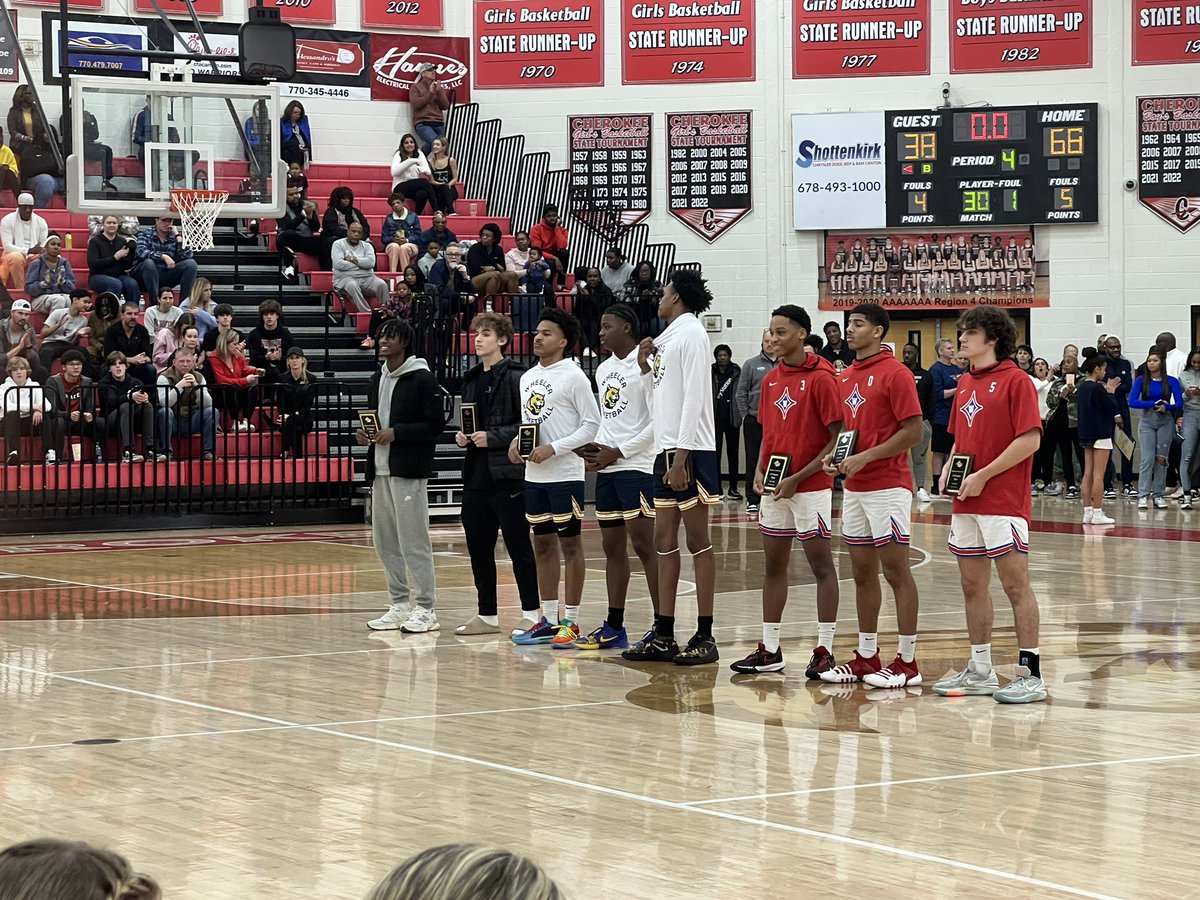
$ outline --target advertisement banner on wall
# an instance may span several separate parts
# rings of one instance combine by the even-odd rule
[[[438,80],[448,92],[453,92],[458,103],[470,101],[470,46],[467,38],[441,36],[374,33],[370,35],[371,62],[371,100],[409,101],[409,86],[416,80],[419,65],[428,62],[435,66]]]
[[[443,0],[361,0],[361,22],[363,27],[394,30],[421,29],[440,30],[443,26]]]
[[[739,82],[755,80],[755,0],[718,0],[714,2],[639,2],[635,0],[622,0],[622,84]]]
[[[792,155],[794,228],[798,230],[824,230],[828,228],[882,228],[886,223],[884,148],[885,117],[876,112],[846,113],[794,114],[792,118]]]
[[[906,75],[928,74],[930,70],[929,0],[914,0],[895,9],[853,8],[826,9],[824,4],[815,4],[808,0],[793,0],[793,77],[798,79],[855,76]]]
[[[860,302],[871,301],[891,310],[960,309],[989,304],[1011,309],[1049,308],[1049,262],[1038,257],[1031,230],[993,231],[943,231],[938,234],[910,232],[834,232],[826,233],[823,260],[818,272],[818,309],[831,311],[851,309]]]
[[[604,5],[596,0],[546,0],[533,9],[525,0],[474,0],[474,84],[476,88],[549,88],[575,86],[602,86],[604,82]]]
[[[20,79],[20,66],[17,54],[17,44],[9,42],[7,31],[0,31],[0,83],[17,83]],[[17,15],[15,11],[9,11],[13,37],[18,35]]]
[[[128,20],[111,17],[79,15],[69,18],[68,35],[68,64],[79,69],[81,73],[109,76],[127,76],[138,75],[149,71],[149,64],[145,57],[94,55],[88,52],[93,49],[146,50],[150,46],[146,25],[132,23]],[[61,84],[59,42],[61,24],[56,12],[42,12],[42,28],[43,44],[48,50],[43,56],[43,80],[49,84]]]
[[[1034,9],[1022,8],[1033,4],[1023,4],[1017,7],[1000,7],[990,4],[953,5],[949,18],[951,73],[1027,71],[1092,67],[1093,17],[1092,0],[1040,0]]]
[[[612,236],[647,217],[651,209],[651,114],[570,117],[568,121],[571,166],[569,197],[572,214],[598,232]]]
[[[669,213],[711,244],[752,210],[751,151],[751,111],[746,111],[678,113],[667,114],[668,181]]]
[[[223,0],[192,0],[195,11],[198,16],[221,16],[223,12]],[[159,0],[159,6],[169,16],[180,16],[187,17],[189,4],[184,0]],[[139,12],[157,14],[154,5],[150,0],[135,0],[135,9]]]
[[[295,79],[290,83],[280,85],[281,97],[292,99],[319,98],[358,100],[370,101],[371,87],[368,71],[368,58],[370,50],[370,36],[362,32],[348,32],[303,28],[296,28],[297,69]]]
[[[1139,168],[1138,195],[1141,204],[1182,233],[1186,233],[1200,222],[1200,94],[1137,98]]]
[[[104,6],[104,0],[68,0],[68,8],[73,10],[77,9],[84,10],[101,10]],[[52,6],[57,9],[59,6],[59,0],[13,0],[18,5],[43,6]]]
[[[1200,5],[1193,3],[1182,3],[1177,0],[1133,0],[1132,65],[1152,65],[1200,62]]]
[[[229,58],[216,63],[216,78],[205,79],[202,75],[211,74],[214,63],[196,61],[193,72],[198,80],[217,80],[240,77],[239,42],[236,26],[224,26],[215,22],[204,28],[204,37],[207,41],[210,53]],[[169,42],[173,44],[174,50],[202,54],[206,52],[200,34],[196,32],[190,23],[174,22],[179,36],[174,35],[166,28],[157,23],[151,26],[151,34],[155,44],[162,46]]]
[[[295,24],[307,24],[330,25],[336,23],[336,0],[266,0],[266,5],[279,10],[283,21]],[[248,6],[252,7],[256,5],[257,0],[248,0]]]

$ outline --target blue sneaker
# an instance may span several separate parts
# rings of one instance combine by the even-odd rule
[[[613,649],[622,649],[629,646],[627,634],[624,628],[615,629],[605,621],[600,627],[594,630],[589,634],[574,641],[574,648],[584,650]]]
[[[544,615],[538,624],[530,630],[511,636],[513,643],[520,645],[529,645],[548,644],[552,641],[559,630],[559,625],[550,623]]]

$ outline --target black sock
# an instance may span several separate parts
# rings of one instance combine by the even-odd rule
[[[674,629],[675,617],[671,616],[659,615],[655,628],[656,638],[660,640],[670,639],[674,640]]]
[[[624,622],[624,607],[619,608],[610,606],[608,609],[607,619],[606,620],[610,627],[616,630],[622,629]]]
[[[712,638],[713,616],[698,616],[697,621],[697,634],[706,638]]]
[[[1020,650],[1019,655],[1018,664],[1029,669],[1031,676],[1041,678],[1040,667],[1040,654],[1034,653],[1030,651]]]

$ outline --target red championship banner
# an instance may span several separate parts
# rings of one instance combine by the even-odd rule
[[[68,5],[69,9],[103,10],[105,4],[105,0],[68,0]],[[19,5],[44,6],[51,6],[58,8],[59,5],[58,0],[14,0]]]
[[[1177,0],[1133,0],[1132,65],[1150,65],[1200,62],[1200,3],[1182,3]]]
[[[457,102],[464,103],[470,100],[470,86],[469,69],[470,49],[468,39],[459,37],[374,33],[370,35],[371,62],[371,100],[409,101],[409,87],[416,78],[419,66],[423,63],[431,63],[436,67],[437,79],[448,92],[455,92]]]
[[[266,5],[279,10],[282,20],[289,23],[331,25],[336,22],[336,0],[266,0]],[[248,0],[248,7],[256,6],[256,0]]]
[[[198,16],[223,16],[223,0],[194,0],[193,6]],[[159,5],[168,16],[185,19],[189,17],[187,0],[159,0]],[[154,4],[149,0],[135,0],[135,9],[140,12],[155,13]]]
[[[830,8],[848,5],[810,0],[793,0],[793,77],[798,79],[853,76],[892,75],[917,75],[930,73],[929,0],[914,0],[898,9]]]
[[[751,159],[751,111],[667,113],[668,181],[669,213],[711,244],[752,210]]]
[[[604,0],[544,0],[532,8],[526,0],[475,0],[474,19],[473,77],[476,88],[521,88],[603,86],[604,80]]]
[[[949,19],[951,73],[1027,71],[1092,67],[1093,22],[1092,0],[1043,0],[1039,2],[1000,6],[990,3],[980,5],[979,0],[953,2]]]
[[[679,2],[638,2],[622,0],[622,80],[623,84],[740,82],[755,80],[755,0],[683,0]]]
[[[373,28],[395,30],[421,29],[440,30],[443,26],[443,0],[362,0],[361,9],[362,14],[361,23],[364,30]]]

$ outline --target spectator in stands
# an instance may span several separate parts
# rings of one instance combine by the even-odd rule
[[[619,247],[613,246],[606,251],[605,258],[605,265],[601,273],[604,282],[615,296],[623,296],[627,284],[632,278],[634,273],[633,266],[627,262],[625,257]]]
[[[431,239],[425,246],[425,253],[417,260],[417,266],[427,280],[433,265],[439,260],[443,245],[436,239]]]
[[[455,213],[455,203],[459,196],[457,187],[460,183],[457,160],[451,156],[449,143],[443,135],[433,139],[431,152],[426,156],[430,169],[431,187],[434,197],[434,209],[449,215]]]
[[[296,279],[297,253],[304,253],[316,256],[320,259],[320,263],[327,271],[331,266],[329,252],[331,245],[320,235],[321,225],[315,202],[303,200],[300,188],[288,185],[287,202],[283,215],[277,221],[276,246],[279,256],[281,275],[288,280]]]
[[[1031,346],[1027,344],[1021,344],[1016,349],[1014,359],[1018,367],[1027,374],[1032,375],[1032,366],[1034,355]]]
[[[199,331],[196,325],[194,316],[189,313],[181,313],[177,318],[172,326],[163,328],[156,334],[152,354],[152,359],[156,369],[160,372],[167,368],[170,364],[170,358],[174,351],[185,344],[185,338],[191,333],[194,343],[193,350],[199,350]]]
[[[560,223],[558,207],[551,203],[544,207],[542,219],[530,231],[529,238],[532,245],[540,247],[546,259],[553,268],[552,282],[556,285],[565,284],[569,258],[568,249],[569,240],[567,231]]]
[[[282,308],[276,299],[267,299],[259,304],[259,323],[249,334],[247,338],[248,355],[251,365],[264,371],[268,381],[275,380],[286,372],[288,365],[284,355],[286,350],[296,346],[296,342],[288,328],[281,323]]]
[[[953,436],[947,431],[952,415],[953,400],[957,389],[957,383],[963,372],[955,363],[955,341],[943,337],[936,342],[935,349],[937,356],[929,371],[933,387],[934,415],[931,424],[932,472],[941,474],[947,457],[953,446]],[[935,479],[932,486],[936,495],[940,483]]]
[[[510,900],[562,900],[563,895],[554,882],[531,861],[508,851],[464,843],[430,848],[409,858],[387,875],[368,895],[367,900]]]
[[[1121,338],[1116,334],[1103,335],[1097,351],[1105,355],[1106,371],[1104,381],[1119,377],[1120,383],[1112,397],[1117,404],[1121,420],[1120,426],[1127,436],[1133,437],[1130,397],[1133,385],[1133,368],[1131,362],[1123,356]],[[1131,496],[1136,493],[1132,461],[1118,452],[1110,455],[1104,474],[1105,499],[1115,499],[1117,495],[1114,484],[1116,472],[1115,465],[1120,465],[1122,486],[1125,496]]]
[[[482,294],[489,299],[498,294],[513,294],[517,292],[518,276],[506,270],[504,252],[500,246],[501,234],[499,227],[494,223],[487,223],[479,230],[479,241],[471,246],[467,253],[466,262],[469,276],[477,294]]]
[[[119,323],[108,329],[103,342],[106,357],[118,352],[124,357],[131,377],[145,385],[153,385],[158,373],[152,363],[153,343],[148,330],[137,321],[139,303],[126,301],[121,310]]]
[[[1037,453],[1035,454],[1032,474],[1034,490],[1042,490],[1047,496],[1057,496],[1061,494],[1061,487],[1055,482],[1054,461],[1056,447],[1048,423],[1050,412],[1047,400],[1049,390],[1054,380],[1051,375],[1048,361],[1039,357],[1033,359],[1029,374],[1037,392],[1039,409],[1042,420],[1042,436]]]
[[[367,623],[372,630],[398,630],[421,633],[440,629],[434,610],[436,584],[429,527],[427,481],[432,473],[437,441],[445,425],[442,390],[425,360],[409,354],[416,341],[412,326],[401,319],[385,323],[379,334],[379,352],[384,362],[368,383],[368,409],[376,411],[381,431],[371,438],[360,428],[355,435],[359,445],[372,447],[366,458],[366,479],[372,489],[372,529],[375,548],[384,569],[392,606],[383,615]],[[415,582],[416,605],[411,604],[408,572]]]
[[[22,435],[40,435],[47,452],[52,445],[50,427],[50,404],[44,393],[40,382],[32,378],[32,367],[24,357],[19,356],[9,360],[7,378],[0,386],[0,408],[3,414],[3,428],[7,465],[17,465],[20,461],[20,440]]]
[[[307,368],[307,361],[303,349],[291,346],[287,351],[285,368],[277,387],[275,424],[282,430],[283,440],[282,458],[305,458],[305,438],[314,428],[313,408],[316,398],[316,385]]]
[[[192,297],[193,284],[197,275],[197,264],[190,249],[181,246],[178,230],[170,216],[159,216],[153,226],[147,226],[139,232],[137,240],[137,263],[134,269],[134,274],[149,296],[157,296],[161,286],[178,286],[185,304]]]
[[[300,198],[302,202],[308,200],[308,180],[301,163],[293,161],[289,163],[287,181],[287,189],[295,188],[300,191]]]
[[[69,306],[69,294],[77,287],[75,276],[69,260],[61,255],[62,249],[61,237],[54,233],[49,233],[41,255],[31,262],[26,273],[25,290],[37,312],[49,312]]]
[[[525,269],[518,279],[518,285],[525,294],[541,296],[545,294],[550,286],[548,278],[552,271],[552,265],[545,260],[540,247],[531,246],[528,253]]]
[[[422,213],[427,205],[434,211],[435,197],[431,182],[431,171],[425,155],[418,149],[416,138],[411,134],[404,134],[393,157],[390,170],[394,185],[392,193],[412,202],[414,210],[418,213]]]
[[[1150,349],[1145,362],[1143,372],[1134,379],[1129,399],[1130,406],[1141,411],[1137,442],[1140,449],[1140,460],[1138,486],[1138,509],[1147,509],[1151,502],[1158,510],[1167,508],[1165,490],[1169,452],[1176,428],[1176,421],[1182,414],[1184,404],[1180,380],[1168,374],[1166,361],[1167,351],[1163,348],[1156,346]]]
[[[211,331],[218,327],[216,316],[216,305],[213,299],[213,284],[206,278],[200,277],[195,279],[190,294],[186,295],[181,291],[182,302],[180,306],[181,311],[191,313],[194,318],[202,340]]]
[[[411,114],[414,130],[421,140],[421,151],[427,155],[431,152],[434,138],[445,136],[444,111],[449,108],[450,102],[443,85],[437,78],[436,67],[431,63],[422,63],[418,68],[418,74],[409,89],[409,97]]]
[[[47,380],[45,392],[50,402],[51,440],[46,462],[53,463],[52,454],[61,459],[70,459],[65,454],[64,439],[79,436],[81,445],[81,458],[87,459],[93,452],[97,462],[103,462],[104,453],[100,441],[106,432],[103,418],[99,416],[99,396],[93,380],[83,374],[84,354],[76,349],[70,349],[62,354],[62,371]]]
[[[215,452],[216,420],[214,408],[203,375],[196,370],[196,355],[190,348],[182,347],[172,354],[170,364],[159,376],[157,382],[158,394],[157,403],[158,445],[166,456],[173,456],[173,439],[176,435],[186,437],[197,434],[201,435],[203,459],[214,460]]]
[[[397,284],[396,289],[382,300],[380,307],[372,310],[369,322],[368,335],[361,343],[362,349],[373,349],[376,345],[380,329],[388,321],[395,319],[410,319],[412,310],[412,294],[406,283]]]
[[[34,380],[43,384],[48,373],[41,366],[38,354],[38,335],[29,320],[32,309],[31,305],[27,300],[19,299],[12,302],[9,318],[0,320],[0,378],[6,377],[7,365],[15,358],[22,358],[28,361]]]
[[[769,330],[764,330],[761,340],[760,353],[746,360],[742,365],[735,393],[734,419],[742,424],[743,430],[747,475],[746,510],[748,514],[756,514],[759,510],[760,497],[754,490],[754,479],[750,469],[750,461],[759,461],[763,429],[758,417],[762,383],[767,374],[775,365],[774,340]]]
[[[4,900],[126,900],[161,900],[161,889],[152,878],[134,872],[126,859],[111,851],[97,849],[81,842],[70,842],[44,838],[13,845],[0,852],[0,897]]]
[[[255,427],[249,420],[249,416],[258,405],[257,400],[258,393],[255,389],[265,372],[250,365],[245,355],[246,343],[238,331],[230,329],[220,336],[214,353],[207,356],[213,375],[211,391],[215,408],[227,416],[234,432],[255,431]]]
[[[719,344],[714,351],[714,362],[712,366],[712,388],[715,417],[717,463],[719,467],[723,443],[726,447],[729,482],[729,490],[724,494],[727,499],[738,501],[744,499],[738,491],[740,476],[739,456],[740,444],[740,420],[735,417],[736,408],[735,397],[742,367],[732,361],[732,350],[727,344]],[[749,478],[753,479],[753,473],[748,473]]]
[[[505,253],[505,262],[506,270],[524,276],[529,257],[529,251],[531,246],[528,232],[519,231],[514,235],[515,247]]]
[[[835,322],[829,322],[824,326],[825,345],[819,354],[832,364],[839,372],[855,361],[855,354],[844,341],[840,325]],[[935,468],[934,472],[940,472],[939,468]]]
[[[414,299],[424,296],[426,289],[426,276],[417,265],[410,264],[403,271],[403,281],[408,287]]]
[[[1082,446],[1078,436],[1078,400],[1077,387],[1079,363],[1078,354],[1067,353],[1057,368],[1061,372],[1051,383],[1046,396],[1048,414],[1047,429],[1051,436],[1053,444],[1059,451],[1066,488],[1064,498],[1070,500],[1079,499],[1080,491],[1077,485],[1072,456],[1083,473],[1085,460]]]
[[[617,299],[604,281],[601,270],[595,266],[587,270],[585,278],[575,284],[572,292],[575,296],[575,315],[581,322],[581,339],[586,354],[598,351],[600,320],[603,311],[616,303]]]
[[[20,169],[25,187],[32,191],[36,208],[45,208],[49,206],[54,193],[65,192],[65,183],[58,163],[51,149],[52,136],[47,132],[44,116],[36,102],[32,91],[28,85],[19,85],[14,92],[13,105],[7,116],[8,131],[10,142],[20,161]]]
[[[24,289],[27,266],[41,256],[49,231],[46,221],[34,211],[34,195],[22,191],[17,200],[17,209],[4,216],[0,223],[0,238],[4,253],[0,266],[5,283],[12,287]]]
[[[148,381],[131,375],[128,361],[123,353],[115,351],[106,358],[107,372],[98,384],[101,416],[105,426],[103,439],[116,432],[122,441],[122,462],[143,462],[146,457],[134,451],[134,437],[140,433],[145,452],[151,460],[162,461],[167,457],[156,452],[153,396],[157,375],[151,367],[152,376]]]
[[[458,238],[455,233],[446,226],[447,219],[445,214],[441,212],[435,212],[432,217],[432,226],[421,233],[418,245],[422,253],[427,253],[430,241],[436,240],[443,250],[450,244],[457,242]]]
[[[269,155],[271,125],[266,101],[260,99],[254,103],[251,115],[244,120],[243,130],[250,153],[243,150],[243,154],[248,161],[253,161],[257,165],[250,165],[249,184],[252,193],[261,194],[268,178],[272,176],[272,162]]]
[[[440,316],[449,317],[457,315],[463,311],[464,297],[474,295],[474,287],[463,259],[462,248],[456,241],[446,246],[443,256],[431,268],[426,283],[436,289]]]
[[[92,310],[91,293],[84,289],[76,289],[70,293],[70,304],[67,308],[54,310],[47,318],[42,329],[42,346],[39,356],[43,368],[49,371],[52,367],[53,363],[68,351],[78,347],[82,339],[88,337],[91,332],[88,323],[88,316]]]
[[[401,272],[416,260],[419,254],[417,242],[422,231],[418,215],[405,205],[404,196],[394,192],[388,199],[392,210],[384,219],[381,231],[381,238],[389,263],[389,271]]]
[[[215,351],[217,340],[232,327],[234,312],[232,305],[225,303],[219,303],[214,310],[214,318],[216,322],[216,327],[208,329],[203,335],[200,345],[207,357]]]
[[[111,214],[103,216],[101,232],[90,237],[87,248],[88,287],[97,292],[109,291],[121,295],[125,301],[140,304],[141,296],[141,287],[131,273],[136,259],[137,246],[136,241],[120,233],[120,217]]]
[[[83,154],[86,161],[100,161],[103,181],[102,190],[116,192],[117,188],[112,184],[113,170],[113,152],[110,146],[100,142],[100,131],[97,119],[86,107],[82,112],[83,124]],[[69,109],[60,117],[59,134],[64,136],[71,128],[71,113]]]
[[[1196,486],[1193,482],[1192,470],[1200,437],[1200,347],[1196,347],[1188,356],[1188,362],[1179,379],[1184,396],[1184,408],[1180,428],[1183,444],[1181,449],[1180,478],[1182,491],[1181,510],[1191,510],[1197,493]],[[4,339],[2,322],[0,323],[0,347]]]
[[[161,289],[157,298],[157,304],[147,309],[144,318],[144,323],[152,336],[156,338],[158,333],[165,328],[171,328],[183,313],[175,304],[172,288],[166,287]]]
[[[85,373],[97,381],[102,373],[106,355],[105,346],[106,337],[110,329],[117,327],[121,316],[121,298],[112,292],[103,292],[95,300],[92,311],[88,317],[88,327],[90,331],[85,349]]]
[[[932,418],[934,411],[933,383],[929,377],[929,372],[920,366],[920,350],[915,344],[907,343],[902,350],[902,362],[913,374],[922,411],[923,429],[922,439],[910,449],[910,465],[914,477],[915,495],[918,502],[926,503],[932,500],[925,486],[928,470],[927,457],[932,434]]]
[[[13,194],[14,202],[21,191],[19,167],[16,157],[12,149],[4,141],[4,130],[0,127],[0,191],[7,190]]]
[[[131,132],[131,141],[135,148],[136,157],[140,163],[144,164],[144,144],[153,140],[152,131],[152,124],[150,106],[150,97],[146,95],[144,107],[135,115]]]
[[[333,244],[332,251],[334,288],[347,296],[358,312],[370,312],[371,306],[366,297],[373,297],[380,300],[388,294],[388,285],[375,274],[376,253],[373,247],[365,238],[361,223],[353,222],[349,227],[347,236]]]
[[[630,278],[623,287],[624,301],[638,311],[641,333],[648,337],[658,336],[664,326],[658,315],[658,306],[663,294],[663,286],[657,278],[654,265],[649,260],[643,260],[637,266]]]
[[[339,186],[332,191],[329,200],[329,205],[324,214],[321,225],[321,236],[327,248],[322,258],[328,257],[330,269],[333,269],[332,248],[337,241],[345,239],[348,235],[350,225],[356,223],[361,226],[361,240],[370,241],[370,227],[365,217],[354,205],[354,193],[348,186]]]
[[[290,164],[297,163],[307,169],[312,157],[312,142],[309,121],[304,108],[300,102],[292,100],[285,108],[281,121],[280,159]]]

